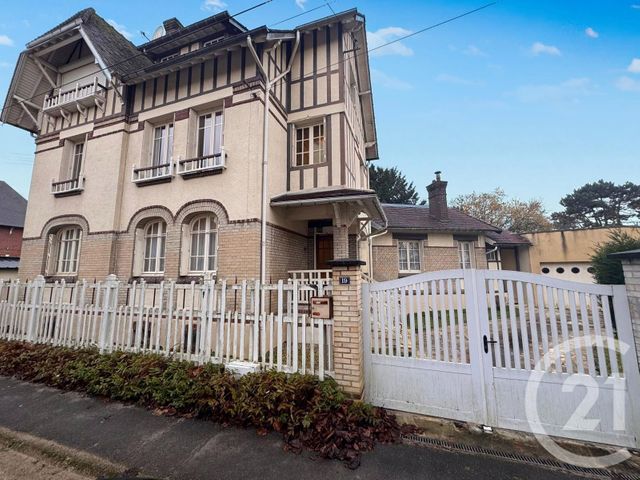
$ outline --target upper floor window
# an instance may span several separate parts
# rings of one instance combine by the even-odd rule
[[[468,269],[472,268],[472,261],[473,253],[474,249],[473,242],[467,241],[458,241],[458,251],[460,266],[460,268],[464,269]]]
[[[58,274],[67,275],[77,273],[82,230],[76,226],[69,226],[61,229],[55,233],[49,236],[47,274]]]
[[[325,142],[324,123],[314,125],[296,128],[295,162],[295,166],[302,166],[321,163],[325,161]]]
[[[217,226],[216,219],[214,215],[209,214],[197,217],[190,223],[190,238],[189,269],[190,273],[201,273],[212,272],[216,270],[217,250]]]
[[[203,157],[215,155],[219,155],[222,149],[223,135],[223,114],[222,111],[201,115],[198,119],[197,157]]]
[[[79,178],[81,174],[82,169],[82,165],[84,157],[84,149],[85,145],[84,142],[79,142],[74,144],[72,156],[71,168],[70,175],[70,179],[74,180]]]
[[[420,241],[398,241],[399,257],[399,270],[401,273],[412,272],[417,272],[421,271],[420,254]]]
[[[165,256],[166,230],[166,223],[161,220],[150,222],[145,228],[144,233],[144,251],[143,274],[160,274],[164,272]]]
[[[172,159],[173,143],[173,132],[174,128],[173,124],[166,124],[168,125],[157,126],[154,130],[152,156],[152,165],[154,166],[166,164],[170,163]]]

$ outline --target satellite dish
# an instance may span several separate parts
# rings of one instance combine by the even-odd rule
[[[165,27],[162,25],[160,25],[160,26],[156,28],[152,36],[152,40],[158,39],[159,38],[165,35],[166,33]]]

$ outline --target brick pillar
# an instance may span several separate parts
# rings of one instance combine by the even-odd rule
[[[365,263],[357,260],[337,260],[331,261],[333,272],[333,318],[334,322],[333,341],[335,379],[347,394],[356,398],[362,398],[364,386],[364,364],[362,309],[362,296],[361,289],[362,277],[361,266]]]
[[[633,334],[639,365],[640,363],[640,251],[624,252],[617,254],[612,254],[611,257],[619,258],[622,263],[625,279],[625,283],[629,304]]]
[[[349,238],[348,233],[349,227],[342,225],[337,225],[333,227],[333,239],[334,259],[345,259],[349,258]]]

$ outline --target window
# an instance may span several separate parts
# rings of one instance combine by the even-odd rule
[[[421,270],[420,259],[420,241],[398,241],[399,255],[399,272],[418,272]]]
[[[223,113],[220,111],[218,112],[201,115],[198,120],[197,157],[203,157],[217,155],[221,154],[223,143]]]
[[[195,218],[190,225],[190,242],[189,271],[192,273],[201,273],[212,272],[216,270],[217,252],[217,224],[214,215],[206,215]]]
[[[164,272],[166,233],[166,223],[160,220],[149,223],[144,230],[144,249],[143,274],[160,274]]]
[[[498,249],[494,247],[486,252],[487,260],[489,262],[497,262],[499,261],[498,256]]]
[[[296,133],[295,160],[295,166],[302,166],[321,163],[325,161],[325,147],[324,124],[318,124],[312,126],[297,128]]]
[[[61,274],[73,274],[77,272],[81,234],[81,229],[77,227],[63,228],[59,233],[54,236],[51,248],[57,249],[56,269],[56,273]]]
[[[152,166],[162,165],[170,163],[172,159],[173,143],[173,132],[174,128],[172,123],[167,125],[159,126],[154,129],[152,156]]]
[[[460,268],[464,269],[468,269],[472,268],[472,258],[474,249],[473,242],[464,241],[460,241],[458,244],[458,249],[460,265]]]
[[[70,179],[73,180],[80,178],[81,173],[82,169],[82,165],[84,154],[84,142],[74,144],[72,158],[71,166]]]

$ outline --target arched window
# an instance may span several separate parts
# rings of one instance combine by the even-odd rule
[[[55,233],[49,235],[47,274],[72,275],[77,273],[79,258],[82,229],[76,225],[61,228]]]
[[[196,274],[216,271],[217,265],[217,222],[215,216],[211,214],[207,214],[193,219],[190,224],[190,240],[189,263],[189,271]]]
[[[143,274],[160,274],[164,272],[165,258],[166,228],[166,223],[160,219],[149,223],[145,226],[144,233],[144,247]]]

